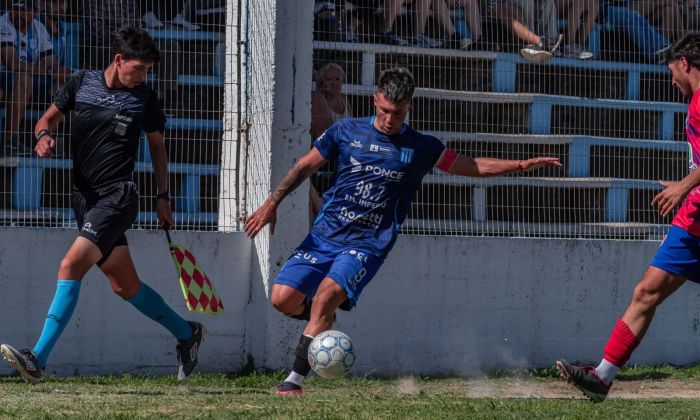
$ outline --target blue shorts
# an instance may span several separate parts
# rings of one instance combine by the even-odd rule
[[[330,244],[310,233],[285,263],[274,283],[289,286],[303,293],[310,299],[314,296],[322,280],[328,277],[342,287],[348,299],[339,307],[344,310],[351,310],[355,305],[363,289],[371,280],[378,271],[384,260],[370,255],[365,251],[348,247],[340,247]]]
[[[692,235],[684,229],[677,226],[671,226],[666,236],[658,250],[650,265],[658,268],[675,275],[684,277],[691,281],[700,283],[700,237]]]

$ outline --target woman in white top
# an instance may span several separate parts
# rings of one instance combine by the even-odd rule
[[[352,117],[350,101],[345,95],[341,93],[343,84],[345,80],[345,72],[337,63],[327,63],[318,70],[316,77],[316,91],[312,93],[312,114],[311,129],[312,141],[317,138],[338,119]],[[310,209],[311,223],[315,218],[322,205],[322,200],[313,183],[310,189]],[[335,162],[329,162],[321,171],[329,172],[335,170]],[[316,179],[316,184],[325,187],[328,182],[320,177]],[[319,188],[322,193],[324,189]]]

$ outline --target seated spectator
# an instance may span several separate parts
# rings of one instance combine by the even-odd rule
[[[0,77],[0,85],[7,96],[4,134],[5,154],[28,155],[32,150],[33,140],[24,141],[20,137],[20,131],[28,103],[37,94],[41,100],[48,101],[50,93],[55,92],[71,75],[70,71],[60,66],[54,56],[49,34],[43,24],[36,19],[37,10],[34,1],[14,1],[11,10],[0,17],[0,56],[2,63]]]
[[[455,21],[455,28],[462,42],[462,49],[467,49],[471,48],[481,40],[482,28],[482,18],[479,0],[455,0],[454,3],[449,0],[449,4],[457,8],[461,6],[464,10],[464,17],[457,15]],[[462,22],[462,17],[466,22]]]
[[[517,37],[528,44],[525,48],[521,49],[521,55],[526,59],[538,63],[545,63],[549,61],[558,48],[563,37],[558,32],[557,12],[556,5],[553,0],[537,0],[537,6],[534,0],[490,0],[491,15],[497,19],[500,23]],[[536,23],[539,23],[540,29],[546,36],[536,35]],[[539,11],[538,16],[535,11]]]
[[[82,9],[88,11],[84,16],[84,33],[85,37],[84,48],[81,54],[83,61],[82,68],[101,69],[106,68],[113,60],[112,49],[114,33],[125,26],[138,26],[138,6],[135,0],[83,0]]]
[[[679,38],[685,31],[685,25],[682,18],[680,1],[676,0],[634,0],[629,3],[629,8],[645,17],[666,39],[672,42]]]
[[[432,9],[435,20],[447,36],[446,42],[442,43],[443,47],[467,50],[471,47],[472,43],[471,38],[466,37],[456,30],[456,28],[450,16],[449,8],[445,0],[432,0]],[[423,47],[431,47],[428,45],[420,45],[416,42],[416,46]],[[449,0],[450,3],[455,0]],[[476,11],[478,14],[478,7]]]
[[[630,0],[602,0],[604,17],[605,16],[605,24],[625,32],[634,43],[647,60],[651,62],[656,61],[670,41],[658,32],[650,23],[646,18],[639,13],[629,8]]]
[[[51,43],[53,48],[53,54],[56,58],[59,64],[64,67],[66,66],[66,41],[65,34],[62,33],[61,28],[60,21],[64,18],[66,10],[66,0],[44,0],[43,5],[43,10],[39,17],[40,20],[47,30],[50,36]]]
[[[311,131],[312,141],[321,136],[325,130],[338,120],[352,116],[350,101],[342,92],[342,86],[345,81],[345,72],[337,63],[328,63],[320,68],[316,75],[316,91],[312,93],[312,112]],[[321,195],[330,184],[330,180],[324,179],[320,176],[313,176],[310,191],[310,210],[311,222],[315,219],[322,205]],[[334,160],[322,167],[319,172],[334,172],[336,168]]]
[[[585,48],[589,34],[595,23],[599,12],[598,0],[556,0],[557,5],[560,15],[566,18],[568,23],[567,28],[567,43],[563,48],[565,56],[580,59],[589,59],[593,57],[593,54]]]
[[[385,0],[384,7],[384,31],[382,37],[383,43],[394,45],[405,46],[410,43],[394,33],[393,27],[401,7],[405,4],[413,3],[415,8],[416,20],[416,27],[413,45],[423,48],[435,48],[441,46],[442,42],[432,38],[425,34],[425,29],[431,4],[438,2],[442,2],[445,0]]]
[[[358,35],[358,31],[362,22],[353,14],[349,3],[345,3],[346,10],[343,11],[345,22],[343,22],[344,32],[341,37],[340,28],[336,19],[336,12],[337,6],[334,1],[317,1],[314,6],[315,30],[315,39],[335,41],[341,41],[354,43],[359,42]]]
[[[210,3],[214,0],[185,0],[178,11],[171,0],[156,0],[146,1],[142,0],[140,3],[141,17],[144,26],[149,29],[161,29],[165,27],[161,19],[169,20],[171,23],[182,27],[186,30],[195,31],[200,29],[199,25],[191,23],[189,19],[194,15],[196,7],[201,3]],[[171,16],[175,10],[177,14]]]

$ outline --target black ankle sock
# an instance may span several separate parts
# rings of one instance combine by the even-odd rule
[[[309,372],[311,368],[308,359],[308,349],[313,339],[314,338],[304,335],[300,337],[299,343],[294,353],[295,355],[295,359],[293,365],[293,371],[301,375],[306,376]]]

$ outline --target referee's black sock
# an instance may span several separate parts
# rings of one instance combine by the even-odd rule
[[[303,335],[300,338],[299,343],[294,353],[295,355],[295,359],[293,365],[293,370],[285,380],[287,382],[291,382],[301,386],[305,377],[310,371],[311,367],[308,361],[308,349],[313,339],[313,336]]]

